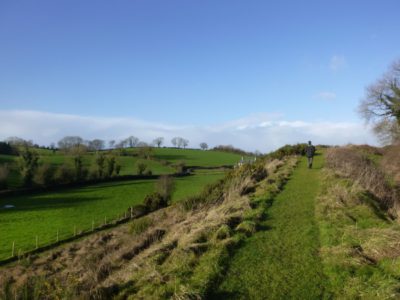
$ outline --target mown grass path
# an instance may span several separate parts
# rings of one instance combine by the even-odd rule
[[[322,165],[322,156],[316,156],[314,169],[308,170],[304,157],[283,190],[274,200],[272,206],[268,209],[266,219],[263,224],[264,228],[246,241],[245,243],[234,255],[225,278],[213,297],[228,299],[318,299],[323,297],[324,281],[321,262],[318,255],[319,245],[319,234],[314,215],[314,202],[319,190],[320,182],[319,176]]]

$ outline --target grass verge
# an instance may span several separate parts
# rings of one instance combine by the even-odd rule
[[[400,227],[398,222],[392,220],[385,211],[381,210],[379,203],[372,194],[350,179],[346,179],[336,174],[332,169],[324,170],[323,188],[317,202],[316,213],[320,229],[321,253],[325,273],[330,282],[327,286],[325,298],[356,299],[400,299]]]

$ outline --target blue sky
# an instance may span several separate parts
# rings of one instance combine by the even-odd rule
[[[399,55],[400,2],[393,0],[371,1],[146,1],[70,1],[0,1],[0,109],[4,117],[0,124],[0,138],[18,134],[46,143],[65,134],[85,134],[90,138],[103,134],[101,130],[77,132],[67,122],[54,133],[46,136],[27,130],[33,125],[21,119],[4,122],[5,118],[29,111],[37,117],[42,113],[63,117],[131,120],[143,124],[158,124],[161,129],[206,128],[223,127],[227,124],[251,127],[267,122],[304,122],[308,124],[350,124],[357,127],[362,123],[355,110],[366,86],[376,80]],[[355,131],[354,137],[332,141],[337,143],[373,141],[366,132],[360,140]],[[233,132],[230,140],[221,137],[221,141],[251,149],[248,141],[236,140]],[[131,125],[125,129],[140,137],[144,128]],[[104,131],[104,138],[111,138],[113,132]],[[296,141],[295,136],[288,136],[289,143]],[[119,137],[124,133],[122,129],[114,134]],[[142,139],[152,139],[144,133]]]

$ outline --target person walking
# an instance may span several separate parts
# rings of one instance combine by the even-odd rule
[[[305,153],[307,157],[308,161],[308,168],[312,168],[314,154],[315,155],[316,148],[313,146],[311,141],[309,141],[307,146],[305,150]]]

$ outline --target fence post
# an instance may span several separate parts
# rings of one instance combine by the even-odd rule
[[[94,231],[94,220],[92,220],[92,231]]]
[[[107,225],[107,217],[105,215],[104,224],[105,225]]]
[[[36,249],[38,249],[38,235],[36,235]]]
[[[76,235],[76,226],[74,226],[74,238]]]
[[[57,233],[56,242],[59,242],[59,231],[57,228]]]
[[[15,241],[13,241],[12,246],[12,253],[11,257],[14,257],[15,245]]]
[[[133,208],[131,205],[130,210],[130,217],[132,220],[133,216]]]

